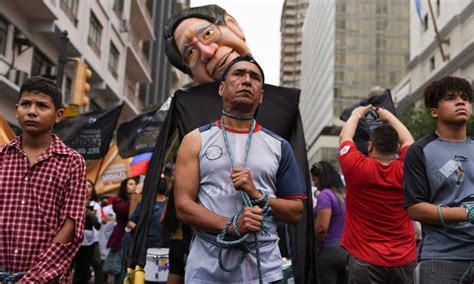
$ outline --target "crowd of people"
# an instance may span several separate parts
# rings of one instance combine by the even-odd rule
[[[220,118],[185,134],[178,151],[174,176],[161,177],[147,236],[147,248],[167,248],[169,265],[168,283],[209,283],[218,282],[249,283],[283,283],[280,236],[276,228],[282,224],[299,224],[304,218],[307,185],[304,172],[294,152],[294,145],[260,124],[255,117],[264,99],[275,100],[271,93],[265,93],[265,75],[260,65],[249,53],[242,31],[235,20],[217,5],[188,9],[170,21],[166,34],[167,54],[173,64],[188,74],[199,84],[219,81],[216,89],[222,103]],[[407,128],[389,110],[370,105],[357,107],[341,129],[338,160],[341,171],[326,161],[315,163],[310,170],[317,193],[313,214],[314,231],[301,233],[313,236],[318,270],[314,279],[320,283],[474,283],[474,143],[468,135],[467,127],[472,111],[472,85],[465,79],[449,76],[429,83],[423,93],[425,106],[437,127],[433,133],[415,142]],[[127,269],[130,243],[142,211],[140,199],[141,185],[136,177],[128,177],[122,181],[114,200],[97,198],[93,181],[86,179],[86,164],[82,156],[64,144],[52,131],[53,125],[61,120],[64,114],[61,91],[53,81],[40,77],[31,77],[20,88],[16,112],[23,134],[0,148],[0,282],[45,283],[86,283],[94,278],[95,283],[105,283],[110,276],[118,284],[131,275]],[[366,150],[353,143],[357,127],[369,111],[376,114],[380,124],[371,130]],[[216,61],[216,53],[227,54],[224,61]],[[421,230],[422,239],[419,244],[416,232]]]
[[[473,92],[471,84],[465,79],[449,76],[433,82],[426,87],[423,94],[426,108],[436,123],[436,129],[434,133],[415,142],[407,128],[389,111],[369,105],[355,108],[340,132],[339,165],[346,184],[342,186],[341,174],[326,162],[322,161],[314,165],[311,171],[314,183],[318,190],[315,212],[315,239],[317,246],[318,275],[321,283],[472,283],[474,279],[473,260],[474,214],[472,181],[474,174],[469,168],[474,157],[470,151],[472,142],[467,131],[467,125],[472,112],[471,105]],[[358,123],[363,120],[369,109],[374,110],[383,124],[373,130],[368,141],[368,156],[362,155],[362,149],[358,149],[353,139]],[[417,247],[417,240],[422,241]]]
[[[111,283],[108,279],[113,278],[113,283],[123,283],[127,272],[128,249],[142,208],[141,193],[141,186],[138,182],[140,177],[128,177],[121,181],[117,195],[105,196],[100,200],[96,193],[94,183],[90,180],[86,180],[86,210],[84,236],[82,243],[73,261],[73,283]],[[174,210],[173,201],[168,202],[169,189],[172,178],[163,176],[160,189],[157,195],[147,238],[147,248],[171,248],[171,242],[176,239],[175,232],[178,223],[175,212],[168,212],[168,208]],[[173,257],[173,267],[169,269],[168,275],[173,279],[177,276],[182,277],[183,273],[176,273],[176,260],[183,262],[182,257],[182,238],[178,238],[181,242],[174,242],[174,251],[176,247],[180,249],[177,253],[171,252],[166,257]],[[174,217],[173,221],[164,221]],[[184,263],[180,269],[184,272]],[[179,282],[168,281],[172,283],[181,283]]]
[[[455,77],[447,77],[429,84],[424,93],[426,103],[438,126],[435,133],[415,143],[408,129],[390,111],[369,105],[356,108],[341,130],[339,158],[340,172],[326,160],[315,163],[310,170],[314,186],[318,189],[314,210],[314,229],[319,283],[414,283],[416,278],[422,283],[471,283],[472,279],[469,235],[472,228],[473,214],[468,186],[473,174],[468,171],[470,142],[466,127],[471,111],[472,88],[466,80]],[[168,216],[162,212],[175,211],[175,205],[166,204],[167,196],[158,193],[147,247],[173,247],[173,240],[177,240],[175,258],[170,257],[170,284],[203,279],[218,281],[231,275],[242,282],[251,282],[261,276],[265,282],[273,282],[281,276],[281,262],[269,263],[277,249],[273,238],[265,239],[263,234],[259,241],[264,243],[260,256],[249,254],[236,270],[227,271],[232,264],[239,262],[239,252],[226,251],[226,264],[211,261],[220,259],[221,249],[211,235],[224,231],[224,240],[234,240],[260,231],[267,224],[264,208],[266,202],[270,203],[274,219],[288,222],[297,221],[298,215],[281,217],[282,212],[298,212],[298,201],[289,199],[281,204],[278,196],[302,196],[304,192],[277,192],[284,189],[295,188],[295,178],[301,174],[291,164],[291,154],[285,166],[287,172],[278,173],[276,193],[269,195],[262,189],[270,187],[261,183],[257,168],[268,170],[270,158],[252,160],[252,172],[246,171],[244,166],[235,166],[230,175],[231,187],[225,185],[229,175],[224,165],[213,165],[217,159],[221,164],[236,159],[243,165],[248,156],[234,158],[229,145],[246,149],[249,140],[257,145],[272,145],[274,137],[259,125],[252,125],[251,119],[234,118],[226,113],[233,113],[235,91],[231,93],[233,80],[263,81],[263,73],[252,57],[237,57],[226,74],[221,87],[225,111],[221,120],[199,129],[185,137],[178,153],[176,169],[176,186],[171,197],[171,204],[176,204],[176,211]],[[135,191],[136,181],[126,178],[113,205],[117,218],[117,224],[108,245],[113,252],[125,250],[140,211],[140,202],[129,218],[130,197]],[[352,142],[358,125],[370,109],[374,110],[382,124],[373,130],[368,141],[367,156]],[[95,261],[91,252],[95,246],[93,234],[86,232],[98,226],[98,216],[89,211],[86,216],[85,239],[76,257],[78,261],[88,255],[88,262],[96,275]],[[178,218],[195,230],[188,258],[183,260],[183,238]],[[246,193],[252,205],[235,214],[242,192]],[[260,263],[261,270],[245,271],[245,261]],[[421,223],[423,231],[423,244],[417,247],[416,227]],[[248,104],[249,114],[262,98],[255,96]],[[436,166],[444,177],[429,174],[425,168]],[[164,222],[171,228],[166,239],[159,233]],[[121,283],[125,273],[123,264],[121,272],[114,277]],[[208,184],[205,191],[202,186],[198,192],[196,183]],[[274,242],[273,246],[267,249],[264,242]],[[462,190],[451,197],[454,187]],[[83,270],[78,262],[75,267],[78,273]],[[220,193],[214,191],[219,187],[228,188]],[[216,152],[216,146],[230,152]],[[91,210],[97,204],[89,203]],[[287,182],[285,174],[292,177]],[[233,217],[221,219],[220,215]],[[221,136],[223,129],[229,132]],[[281,153],[276,156],[285,156],[289,154]],[[93,188],[89,181],[87,188]],[[271,232],[276,228],[269,226]],[[221,155],[228,159],[219,159]]]

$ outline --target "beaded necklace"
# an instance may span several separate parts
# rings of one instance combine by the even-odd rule
[[[249,130],[249,134],[247,139],[245,148],[244,159],[240,167],[245,168],[246,166],[250,148],[251,142],[252,142],[253,134],[255,126],[255,121],[256,120],[252,119]],[[226,147],[227,152],[232,166],[233,167],[239,166],[236,164],[229,142],[227,134],[227,132],[225,129],[224,120],[225,119],[221,118],[221,124],[223,136]]]

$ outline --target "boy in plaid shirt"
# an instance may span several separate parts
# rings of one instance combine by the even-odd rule
[[[85,162],[82,156],[64,144],[52,131],[53,125],[61,120],[63,116],[61,91],[53,81],[40,77],[33,77],[25,81],[20,90],[18,102],[16,106],[16,116],[19,124],[23,130],[23,135],[0,147],[0,282],[17,281],[24,283],[69,283],[71,262],[80,245],[83,236],[85,199]]]

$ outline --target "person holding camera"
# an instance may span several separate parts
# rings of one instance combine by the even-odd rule
[[[407,128],[390,111],[380,108],[372,108],[372,105],[356,107],[342,129],[340,135],[340,147],[339,162],[345,178],[347,190],[346,197],[346,218],[341,246],[349,252],[346,268],[349,283],[413,283],[413,272],[416,265],[416,246],[414,230],[412,221],[404,209],[403,184],[403,162],[409,146],[414,140]],[[353,141],[355,130],[360,120],[364,119],[369,110],[374,110],[383,123],[372,131],[368,144],[368,158],[357,150]]]

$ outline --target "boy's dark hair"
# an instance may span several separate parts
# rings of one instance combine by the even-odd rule
[[[383,124],[374,129],[369,139],[373,144],[375,148],[379,153],[384,154],[393,154],[397,153],[399,140],[399,136],[396,130],[392,126],[387,124]]]
[[[424,103],[426,108],[437,108],[440,100],[449,94],[455,93],[466,97],[472,103],[473,91],[471,84],[466,80],[462,78],[458,77],[451,76],[447,76],[439,80],[431,82],[423,91]]]
[[[53,102],[56,111],[57,110],[61,109],[62,103],[62,95],[61,91],[53,80],[48,79],[40,76],[35,76],[28,78],[22,85],[19,93],[18,102],[21,98],[25,92],[43,93],[49,96]]]

